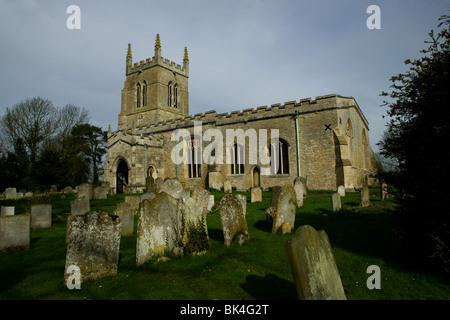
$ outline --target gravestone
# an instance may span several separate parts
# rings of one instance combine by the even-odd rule
[[[157,194],[150,193],[146,193],[140,196],[140,200],[141,204],[145,199],[152,199],[157,196],[155,195]],[[136,210],[139,210],[139,204],[138,207]]]
[[[185,204],[187,201],[191,196],[191,190],[187,188],[183,188],[182,195],[181,199],[182,199]]]
[[[15,214],[15,207],[13,206],[1,206],[1,212],[0,216],[3,217],[7,216],[11,216]]]
[[[84,214],[90,211],[90,203],[88,199],[82,198],[84,199],[76,199],[70,202],[70,214],[75,216]]]
[[[17,250],[28,250],[30,246],[30,214],[21,214],[10,216],[0,217],[0,251]]]
[[[134,230],[134,211],[130,205],[126,203],[121,203],[117,204],[116,208],[113,214],[119,216],[122,225],[121,230],[121,236],[128,236],[133,234]]]
[[[245,195],[239,194],[234,195],[238,198],[241,203],[244,215],[245,217],[246,215],[246,209],[247,199]]]
[[[232,191],[232,186],[230,181],[229,180],[225,180],[223,186],[224,184],[224,192],[227,193],[231,193]]]
[[[210,195],[207,209],[208,212],[211,211],[211,210],[213,207],[215,203],[214,195]]]
[[[92,184],[86,183],[82,184],[77,187],[77,193],[78,193],[77,197],[80,199],[85,199],[92,200],[93,196],[93,188]]]
[[[277,233],[285,234],[290,233],[294,227],[296,210],[297,208],[297,200],[295,191],[293,186],[288,185],[284,186],[279,186],[272,188],[272,199],[271,199],[273,210],[271,213],[273,219],[272,230],[272,234],[279,234]]]
[[[370,201],[369,188],[367,187],[363,187],[360,191],[360,206],[362,207],[366,207],[370,205]]]
[[[17,192],[16,195],[17,199],[19,197],[23,197],[24,195],[24,193],[22,192]]]
[[[208,186],[213,189],[217,190],[221,190],[220,189],[222,185],[221,180],[222,182],[222,177],[221,172],[208,172]]]
[[[155,186],[155,179],[151,176],[147,176],[145,180],[146,180],[146,193],[156,193]]]
[[[262,200],[262,188],[260,187],[253,187],[251,190],[251,202],[261,202]]]
[[[55,193],[59,190],[57,190],[57,185],[51,185],[50,190],[51,193]]]
[[[307,182],[306,178],[299,176],[301,177],[296,177],[294,180],[293,185],[296,186],[294,185],[300,182],[303,184],[303,195],[307,195]]]
[[[221,199],[219,212],[224,236],[224,244],[228,247],[236,243],[240,245],[244,242],[250,239],[247,224],[241,202],[235,195],[228,194]]]
[[[73,216],[68,221],[70,224],[67,247],[65,269],[64,275],[65,283],[70,275],[67,270],[70,266],[74,265],[79,267],[81,272],[81,282],[90,279],[98,279],[103,277],[116,275],[118,267],[121,226],[121,222],[118,216],[113,215],[100,211],[91,211],[83,215]]]
[[[165,192],[170,195],[176,199],[182,199],[183,195],[183,188],[179,180],[177,179],[169,179],[165,180],[160,190],[160,192]]]
[[[124,201],[124,202],[130,206],[132,210],[137,211],[135,210],[139,210],[140,202],[144,201],[140,198],[142,198],[142,196],[125,196]]]
[[[31,228],[33,229],[50,228],[52,225],[52,205],[50,204],[39,204],[37,205],[32,205],[31,208]]]
[[[136,255],[136,266],[140,266],[153,257],[164,256],[168,251],[175,255],[179,255],[183,253],[181,228],[182,230],[182,214],[183,200],[175,198],[165,192],[161,192],[152,199],[147,199],[142,202],[139,215],[137,230]]]
[[[15,198],[17,196],[17,192],[16,188],[6,188],[4,194],[5,198]]]
[[[304,189],[304,185],[301,179],[296,179],[300,177],[297,177],[294,181],[293,187],[296,195],[296,199],[297,207],[301,207],[303,206],[304,194],[305,194]]]
[[[332,211],[339,211],[341,208],[341,197],[339,193],[334,193],[331,195]]]
[[[208,208],[210,201],[210,193],[208,190],[200,188],[194,188],[191,193],[191,198],[198,203],[198,204],[202,209],[205,214],[211,210]]]
[[[27,192],[26,191],[25,196],[33,196],[33,192]]]
[[[386,200],[388,192],[388,185],[384,182],[383,181],[380,185],[380,197],[381,201],[382,201]]]
[[[98,186],[93,189],[93,199],[107,199],[107,195],[109,190],[110,189],[102,186]]]
[[[156,177],[155,184],[155,192],[156,194],[159,193],[164,182],[164,179],[162,177],[158,177],[157,179]]]
[[[345,294],[329,241],[327,234],[322,230],[317,232],[314,228],[308,225],[300,226],[296,231],[295,237],[287,241],[285,246],[290,263],[292,273],[299,300],[346,300]]]
[[[338,185],[337,192],[341,197],[345,197],[345,187],[342,185],[340,185],[339,187]]]
[[[183,214],[184,221],[183,240],[183,253],[186,254],[193,255],[198,254],[205,251],[210,248],[209,239],[207,226],[206,219],[206,211],[193,198],[189,198],[184,205]]]

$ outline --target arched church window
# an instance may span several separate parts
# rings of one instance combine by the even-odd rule
[[[196,138],[192,137],[188,142],[187,140],[188,146],[188,155],[189,159],[188,164],[188,177],[191,178],[200,178],[201,176],[201,151],[200,140]]]
[[[169,82],[168,87],[168,106],[171,107],[172,105],[172,93],[173,87],[172,82]]]
[[[230,164],[230,173],[233,174],[244,174],[244,151],[242,146],[237,144],[233,144],[235,145],[230,149],[230,155],[231,159]]]
[[[144,81],[142,89],[142,95],[143,97],[142,102],[142,106],[147,106],[147,85],[146,81]]]
[[[173,105],[176,109],[177,108],[178,96],[178,86],[176,83],[174,86],[174,97],[173,101],[174,99]]]
[[[268,146],[270,159],[270,171],[272,175],[279,174],[289,174],[289,160],[288,145],[286,141],[282,139],[278,139],[270,142]]]
[[[137,83],[136,88],[136,107],[139,108],[141,107],[141,88],[140,83]]]

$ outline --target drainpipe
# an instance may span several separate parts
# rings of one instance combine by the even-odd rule
[[[294,111],[295,123],[296,138],[297,156],[297,170],[299,178],[301,176],[300,171],[300,158],[299,139],[299,134],[298,121],[299,111],[297,110]]]

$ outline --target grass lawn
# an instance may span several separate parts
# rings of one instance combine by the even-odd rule
[[[218,211],[208,213],[207,220],[211,248],[205,255],[174,258],[168,262],[156,264],[152,261],[138,268],[135,263],[136,235],[121,238],[119,267],[117,276],[83,282],[80,290],[70,290],[65,287],[63,281],[66,247],[65,239],[66,227],[65,214],[70,211],[70,201],[74,199],[74,194],[68,194],[65,199],[60,199],[61,195],[53,195],[53,226],[49,229],[31,230],[31,245],[28,251],[0,253],[0,299],[158,299],[165,300],[200,299],[240,300],[263,299],[298,299],[285,249],[285,241],[295,235],[271,235],[271,227],[265,220],[265,209],[270,205],[270,192],[263,192],[263,201],[259,203],[247,203],[247,222],[251,240],[240,246],[228,248],[223,245],[223,236]],[[430,275],[409,264],[398,248],[397,240],[392,231],[392,211],[394,204],[389,200],[381,202],[377,196],[371,196],[372,206],[361,209],[361,216],[356,216],[350,212],[359,206],[359,194],[349,192],[342,200],[343,212],[331,213],[331,198],[322,192],[308,194],[303,207],[297,210],[295,228],[305,224],[327,231],[348,300],[387,299],[434,299],[447,300],[450,296],[450,284],[437,276]],[[101,209],[111,213],[119,202],[124,201],[124,195],[114,195],[105,200],[91,200],[91,209]],[[365,284],[369,275],[366,271],[369,265],[378,265],[381,271],[381,289],[369,290]],[[24,213],[24,207],[16,201],[16,214]],[[217,205],[224,193],[214,191]],[[2,200],[1,205],[10,205],[13,200]],[[329,220],[320,219],[323,214],[329,214]],[[137,226],[137,216],[135,216],[135,231]]]

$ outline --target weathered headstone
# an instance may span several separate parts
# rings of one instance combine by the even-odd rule
[[[337,191],[337,192],[341,197],[345,197],[346,193],[345,192],[345,186],[342,185],[338,186]]]
[[[82,198],[90,200],[92,200],[93,196],[93,188],[92,184],[86,183],[79,185],[77,190],[78,194],[78,196],[77,197],[82,199]]]
[[[144,200],[148,199],[152,199],[156,197],[156,194],[150,193],[146,193],[140,196],[140,200],[141,204]],[[138,206],[136,210],[139,210],[139,203]]]
[[[147,176],[145,180],[146,180],[146,193],[156,193],[155,186],[155,179],[151,176]]]
[[[380,185],[380,197],[381,201],[382,201],[386,200],[388,192],[388,185],[384,182],[383,181]]]
[[[339,193],[333,193],[331,196],[332,211],[339,211],[341,208],[341,197]]]
[[[0,218],[0,251],[15,250],[28,250],[30,246],[30,214],[21,214],[20,215],[6,216]]]
[[[125,236],[132,235],[134,230],[134,211],[129,204],[125,203],[120,203],[118,204],[117,204],[116,208],[113,214],[119,216],[120,220],[122,224],[121,231],[121,236]]]
[[[191,196],[191,190],[187,188],[183,188],[181,199],[182,199],[185,204],[187,201]]]
[[[274,208],[272,214],[271,213],[273,219],[272,232],[274,234],[280,233],[283,234],[290,233],[294,227],[297,204],[296,194],[294,190],[293,186],[288,185],[280,187],[279,186],[272,188],[272,202],[271,206]]]
[[[238,198],[241,203],[244,215],[245,217],[246,215],[246,209],[247,199],[245,195],[241,194],[236,194],[235,196]]]
[[[369,188],[367,187],[363,187],[360,191],[360,206],[362,207],[366,207],[370,205],[370,201]]]
[[[88,199],[82,198],[84,199],[76,199],[70,202],[70,214],[75,216],[84,214],[90,211],[90,203]]]
[[[32,205],[31,208],[31,228],[33,229],[50,228],[52,225],[52,205],[50,204],[38,204],[36,205]]]
[[[322,230],[317,232],[314,228],[308,225],[300,226],[296,231],[295,237],[287,241],[285,246],[290,263],[292,273],[298,296],[300,300],[346,300],[345,294],[329,241],[327,234]]]
[[[142,202],[143,201],[142,196],[125,196],[124,201],[126,203],[133,209],[131,210],[139,210],[140,202]]]
[[[4,194],[5,198],[15,198],[17,196],[17,192],[16,188],[6,188]]]
[[[302,207],[303,205],[303,203],[305,191],[304,185],[301,179],[296,179],[300,177],[297,177],[294,181],[293,187],[296,195],[296,199],[297,207]]]
[[[165,192],[160,192],[155,198],[143,201],[140,209],[137,230],[136,257],[136,265],[139,266],[143,264],[152,257],[156,257],[164,255],[168,252],[177,255],[183,254],[181,228],[182,230],[182,212],[183,200],[175,198]]]
[[[209,187],[213,189],[220,190],[220,189],[222,185],[222,177],[221,172],[209,172],[208,175],[208,183]]]
[[[177,179],[169,179],[165,180],[160,190],[160,192],[165,192],[173,197],[177,199],[182,199],[183,193],[183,188],[179,180]]]
[[[307,195],[307,181],[305,177],[299,176],[301,177],[296,177],[294,180],[293,185],[294,185],[299,182],[301,182],[303,185],[303,195]]]
[[[3,217],[7,216],[11,216],[15,214],[15,207],[13,206],[1,206],[1,212],[0,216]]]
[[[161,188],[164,182],[164,179],[161,177],[159,177],[155,179],[155,192],[156,194],[160,192],[161,190]]]
[[[93,189],[93,199],[107,199],[107,195],[108,195],[109,188],[104,187],[102,186],[98,186]]]
[[[236,243],[240,245],[244,242],[250,239],[246,220],[244,212],[242,206],[241,201],[235,196],[230,194],[224,196],[221,200],[220,204],[220,208],[219,212],[224,236],[224,244],[228,247]]]
[[[205,214],[211,210],[207,208],[210,202],[210,193],[208,190],[200,188],[196,188],[192,190],[191,194],[191,198],[197,202],[198,204],[202,209]]]
[[[193,198],[189,198],[184,205],[183,212],[184,223],[183,238],[183,253],[191,255],[193,254],[197,254],[206,250],[210,247],[209,240],[208,231],[206,221],[206,212]]]
[[[223,186],[224,184],[224,192],[227,193],[231,193],[232,191],[232,186],[230,181],[229,180],[225,180]]]
[[[113,215],[100,211],[91,211],[86,214],[72,217],[69,221],[71,225],[69,230],[64,277],[65,283],[70,275],[66,270],[73,265],[79,267],[81,272],[81,282],[90,279],[96,279],[117,274],[119,254],[121,226],[121,222],[118,216]]]
[[[251,190],[251,202],[261,202],[262,200],[262,188],[260,187],[253,187]]]
[[[210,195],[207,209],[208,212],[211,211],[211,210],[215,203],[214,195]]]

